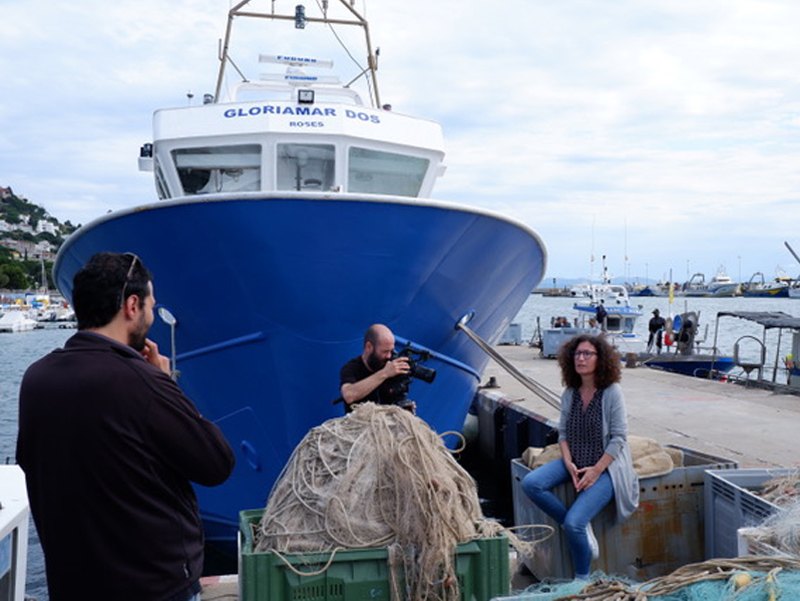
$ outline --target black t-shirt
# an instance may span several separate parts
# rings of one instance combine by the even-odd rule
[[[659,329],[663,329],[666,325],[666,321],[663,317],[659,316],[654,316],[649,322],[649,331],[654,333],[658,331]]]
[[[362,399],[351,404],[345,404],[348,413],[352,410],[352,406],[358,403],[365,402],[372,402],[384,405],[390,405],[404,399],[404,395],[398,390],[398,386],[403,383],[405,376],[400,375],[386,380]],[[358,382],[365,379],[374,373],[369,370],[364,363],[360,355],[347,362],[340,370],[340,386],[346,383],[351,384]]]

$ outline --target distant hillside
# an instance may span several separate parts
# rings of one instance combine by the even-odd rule
[[[78,228],[67,220],[64,224],[49,214],[47,210],[23,197],[16,195],[10,187],[0,187],[0,288],[9,289],[27,289],[40,285],[42,261],[50,267],[61,245],[67,237]]]
[[[27,199],[16,195],[11,188],[0,187],[0,245],[17,252],[21,258],[51,259],[66,237],[78,228],[69,221],[62,223],[48,213],[46,209],[31,202]]]

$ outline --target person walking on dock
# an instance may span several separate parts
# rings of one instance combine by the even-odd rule
[[[50,601],[96,600],[135,601],[199,601],[204,555],[203,532],[192,482],[210,487],[226,481],[234,466],[234,453],[217,426],[202,417],[170,376],[169,361],[146,336],[154,319],[155,300],[151,274],[135,254],[97,253],[74,277],[73,303],[79,330],[65,345],[29,366],[21,383],[17,459],[25,474],[32,513],[44,553]]]
[[[558,439],[562,457],[533,470],[523,479],[522,489],[533,502],[563,527],[572,558],[576,578],[588,578],[591,560],[599,556],[599,548],[591,527],[591,521],[614,497],[619,522],[626,520],[637,508],[639,495],[638,478],[632,464],[630,448],[627,441],[627,417],[623,393],[619,381],[621,377],[621,362],[614,348],[601,336],[580,335],[566,342],[559,351],[559,364],[566,389],[562,395]],[[571,482],[577,496],[568,509],[553,490],[557,485]]]

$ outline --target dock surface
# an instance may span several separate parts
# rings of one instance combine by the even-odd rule
[[[629,434],[652,438],[662,444],[675,444],[736,461],[741,468],[770,467],[800,467],[800,396],[778,393],[758,388],[701,379],[656,370],[640,365],[623,368],[621,384],[625,395],[629,420]],[[501,345],[494,348],[509,362],[526,375],[560,396],[563,388],[557,360],[540,358],[539,349],[524,345]],[[491,359],[484,371],[484,383],[493,375],[500,386],[496,391],[526,409],[549,419],[558,420],[558,411],[543,401]]]

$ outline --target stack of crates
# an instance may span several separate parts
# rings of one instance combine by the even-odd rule
[[[600,549],[600,557],[592,563],[592,570],[601,570],[608,574],[620,574],[638,581],[645,581],[668,574],[686,564],[702,561],[704,548],[704,474],[707,469],[732,470],[738,466],[735,461],[675,445],[666,445],[683,451],[684,465],[665,475],[640,479],[640,501],[638,510],[623,524],[616,523],[616,507],[613,501],[592,521],[593,527]],[[554,528],[554,535],[536,547],[533,556],[524,559],[525,564],[539,580],[572,578],[574,574],[570,552],[562,529],[527,497],[521,486],[522,480],[531,470],[518,458],[512,461],[512,489],[514,505],[514,521],[517,526],[544,524]],[[569,482],[555,488],[554,493],[568,506],[574,501],[574,488]]]
[[[387,561],[387,547],[343,550],[332,553],[300,553],[279,555],[273,552],[253,552],[253,530],[261,521],[263,509],[240,511],[239,552],[239,601],[345,601],[367,599],[371,601],[391,601],[390,570]],[[510,585],[508,540],[506,536],[472,540],[456,547],[456,572],[462,601],[486,601],[509,593]],[[401,581],[398,585],[403,592],[405,583]]]

